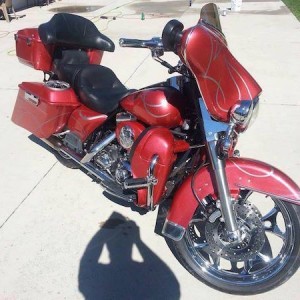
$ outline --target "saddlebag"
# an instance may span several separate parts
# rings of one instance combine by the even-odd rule
[[[51,81],[46,83],[24,82],[19,85],[19,90],[12,117],[12,121],[16,124],[26,129],[35,135],[40,138],[48,138],[53,134],[61,131],[66,124],[71,113],[74,109],[80,105],[72,88],[66,87],[58,88],[57,81],[55,87],[51,87]]]

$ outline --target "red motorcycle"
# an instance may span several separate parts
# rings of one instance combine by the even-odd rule
[[[17,56],[21,62],[44,72],[44,82],[21,82],[12,118],[13,122],[28,130],[53,148],[59,161],[71,168],[82,168],[105,189],[106,193],[123,202],[139,208],[140,212],[152,211],[159,206],[157,231],[165,237],[168,245],[180,263],[194,276],[213,288],[232,294],[253,294],[265,292],[282,284],[297,271],[300,263],[299,213],[300,189],[289,177],[274,167],[259,161],[239,157],[239,152],[235,148],[240,133],[244,132],[255,118],[259,104],[260,86],[230,53],[220,23],[216,4],[207,4],[201,10],[200,19],[196,25],[187,29],[177,20],[170,20],[163,29],[162,37],[148,40],[120,39],[120,47],[150,48],[153,58],[173,73],[180,74],[167,80],[139,90],[128,90],[118,79],[112,70],[100,65],[103,51],[114,51],[115,45],[109,38],[99,32],[92,22],[82,17],[64,13],[54,15],[50,21],[40,25],[38,29],[30,28],[21,30],[15,35]],[[172,51],[180,57],[178,65],[172,66],[161,58],[165,51]]]

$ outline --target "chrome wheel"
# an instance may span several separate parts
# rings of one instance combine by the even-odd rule
[[[196,213],[191,221],[184,237],[180,242],[173,242],[173,251],[182,264],[196,277],[208,284],[222,291],[239,294],[253,294],[263,292],[279,285],[289,278],[297,269],[299,265],[299,239],[296,234],[299,229],[299,220],[297,214],[298,208],[273,198],[267,197],[257,193],[243,191],[235,206],[238,224],[242,235],[242,241],[234,244],[228,241],[224,224],[218,218],[212,223],[207,219]]]

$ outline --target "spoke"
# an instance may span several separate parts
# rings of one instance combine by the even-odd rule
[[[284,242],[286,238],[286,236],[285,232],[282,232],[278,226],[277,225],[277,224],[271,227],[272,228],[268,227],[265,227],[265,231],[268,232],[269,232],[277,236],[283,240]]]
[[[262,249],[261,249],[260,253],[261,253],[268,256],[269,257],[273,258],[273,253],[269,239],[267,235],[265,233],[264,237],[265,235],[265,242]]]
[[[252,260],[244,261],[244,268],[242,272],[240,273],[244,275],[249,275],[250,273],[251,268],[252,270],[253,264],[253,260],[251,259]]]
[[[261,221],[265,222],[268,221],[273,222],[271,221],[276,220],[277,215],[279,212],[280,211],[278,207],[276,205],[275,207],[271,209],[268,213],[261,218]]]
[[[198,250],[205,250],[204,248],[208,247],[208,243],[205,241],[201,242],[198,243],[194,242],[194,248]]]
[[[215,267],[216,269],[220,269],[220,256],[216,255],[211,255],[212,261],[213,259],[213,265],[212,263],[213,267]]]
[[[272,259],[272,258],[264,254],[260,253],[259,253],[256,255],[260,258],[261,262],[265,263],[265,264],[270,262]]]
[[[258,253],[255,258],[251,260],[251,270],[253,274],[254,272],[262,269],[268,265],[268,264],[272,259],[272,257],[270,257],[267,255],[260,253]]]
[[[261,220],[264,224],[264,228],[266,232],[269,232],[277,236],[283,240],[285,240],[285,232],[281,231],[277,224],[277,216],[280,211],[278,207],[276,205],[274,208],[270,210],[267,214],[262,217]]]
[[[231,267],[231,269],[229,271],[237,273],[241,272],[240,271],[240,270],[237,266],[237,262],[230,261]]]

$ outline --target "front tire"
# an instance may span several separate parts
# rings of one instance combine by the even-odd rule
[[[246,205],[244,220],[241,213],[240,223],[249,228],[257,226],[258,230],[254,230],[252,244],[243,250],[243,246],[222,248],[218,248],[218,243],[210,246],[208,241],[212,241],[212,234],[207,230],[212,228],[211,224],[206,225],[207,220],[201,219],[196,212],[190,223],[183,238],[179,241],[167,240],[167,244],[177,259],[194,277],[215,289],[231,294],[250,295],[262,293],[279,286],[289,279],[297,270],[300,264],[300,239],[299,235],[300,225],[299,217],[300,211],[299,207],[285,202],[275,198],[259,199],[262,195],[257,193],[247,192],[245,197],[240,197],[238,206]],[[216,227],[214,238],[219,234],[221,226],[221,221]],[[247,219],[249,214],[253,216],[251,222]],[[256,242],[259,238],[261,242]]]

